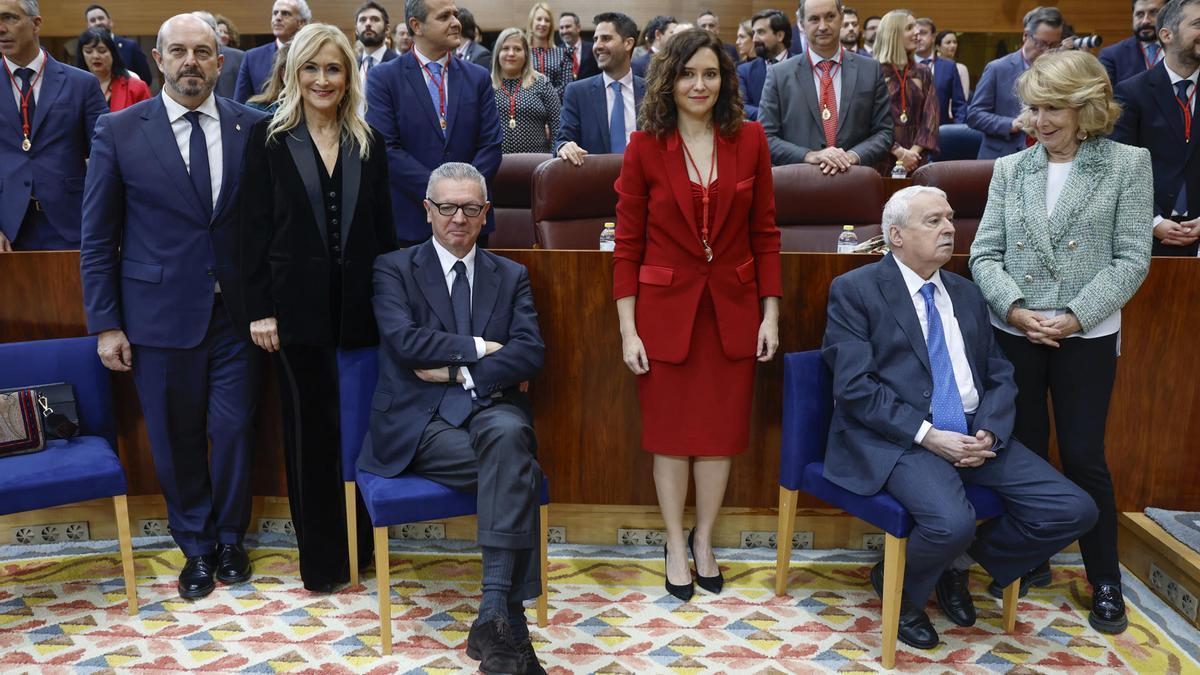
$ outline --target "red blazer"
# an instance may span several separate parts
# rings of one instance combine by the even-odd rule
[[[137,103],[150,98],[150,93],[148,85],[142,81],[129,76],[111,79],[109,105],[110,112],[115,112],[129,107]]]
[[[715,254],[711,263],[705,261],[683,149],[677,133],[661,140],[643,131],[634,132],[626,149],[621,173],[614,186],[618,195],[614,279],[614,298],[637,296],[636,324],[650,359],[679,364],[687,358],[694,321],[703,289],[707,286],[714,303],[723,350],[730,359],[754,357],[761,314],[759,298],[782,295],[780,264],[780,233],[776,226],[770,154],[765,135],[759,123],[746,122],[732,139],[717,138],[717,200],[708,240]]]

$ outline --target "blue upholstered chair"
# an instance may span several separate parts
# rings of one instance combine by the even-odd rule
[[[64,382],[74,386],[80,423],[79,435],[71,439],[48,441],[44,450],[36,453],[0,458],[0,516],[111,497],[114,505],[120,552],[130,615],[137,615],[138,608],[126,492],[128,483],[116,452],[117,434],[108,372],[97,355],[97,338],[84,337],[0,344],[0,390]]]
[[[345,493],[351,584],[358,585],[356,502],[356,487],[362,494],[373,528],[382,651],[385,656],[392,653],[390,598],[388,526],[477,514],[475,495],[457,491],[416,475],[402,475],[392,478],[384,478],[368,472],[358,473],[356,467],[357,459],[368,430],[372,399],[378,377],[378,347],[338,351],[342,470],[345,481]],[[543,627],[547,624],[548,566],[548,481],[543,481],[540,518],[541,593],[537,600],[537,624]]]
[[[784,386],[779,504],[777,538],[776,595],[785,595],[790,561],[790,546],[795,524],[797,492],[802,490],[885,531],[884,564],[882,664],[886,669],[894,666],[907,538],[913,527],[913,520],[904,507],[886,492],[863,496],[850,492],[825,479],[823,475],[826,444],[834,403],[831,388],[831,375],[817,350],[786,354],[784,358]],[[966,495],[974,507],[979,520],[1001,515],[1005,507],[996,493],[984,487],[967,485]],[[1019,579],[1005,589],[1003,603],[1003,622],[1006,632],[1013,631]]]
[[[977,159],[980,146],[983,139],[982,133],[963,124],[944,124],[939,127],[939,152],[934,161],[970,160]]]

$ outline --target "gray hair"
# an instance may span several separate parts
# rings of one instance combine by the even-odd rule
[[[469,164],[458,162],[448,162],[436,168],[431,174],[427,185],[426,198],[432,200],[434,195],[436,184],[444,180],[471,181],[478,183],[481,194],[486,203],[488,192],[485,178],[476,168]]]
[[[423,23],[427,22],[428,12],[428,6],[425,0],[405,0],[405,23],[407,24],[410,20],[414,18]]]
[[[907,226],[911,213],[910,205],[913,198],[921,194],[933,194],[944,199],[948,197],[943,190],[928,186],[911,186],[902,189],[893,194],[884,206],[881,219],[882,223],[882,232],[886,246],[890,249],[892,244],[890,233],[891,227],[903,228]]]
[[[1054,7],[1044,7],[1038,6],[1026,13],[1023,19],[1023,27],[1024,31],[1032,35],[1037,29],[1039,25],[1044,24],[1056,28],[1064,26],[1064,19],[1060,10]]]
[[[214,33],[218,33],[218,25],[215,17],[210,11],[198,10],[190,13],[193,15],[209,24],[214,31]]]
[[[306,0],[284,0],[293,4],[294,4],[301,19],[308,24],[312,19],[312,12]]]
[[[1178,34],[1180,25],[1182,20],[1182,11],[1185,6],[1200,4],[1200,0],[1171,0],[1162,7],[1157,16],[1156,23],[1156,33],[1165,28],[1171,31],[1174,36]]]
[[[40,16],[39,0],[20,0],[18,4],[26,14],[31,17]]]
[[[219,41],[216,29],[213,24],[198,16],[193,13],[185,13],[170,17],[162,23],[157,34],[155,49],[161,54],[164,50],[164,34],[170,24],[176,20],[187,19],[191,19],[199,22],[209,28],[212,32],[214,55],[219,54]]]

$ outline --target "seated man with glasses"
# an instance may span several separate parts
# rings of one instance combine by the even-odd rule
[[[452,488],[478,495],[478,540],[483,552],[482,597],[479,614],[468,635],[467,655],[480,660],[482,672],[543,673],[530,641],[522,602],[540,594],[538,557],[539,503],[543,475],[537,460],[531,408],[519,386],[541,370],[544,350],[526,268],[475,246],[489,207],[485,177],[470,164],[449,162],[432,171],[423,205],[434,236],[427,242],[377,257],[374,268],[374,308],[380,334],[380,375],[373,401],[369,428],[357,469],[390,478],[408,471]]]

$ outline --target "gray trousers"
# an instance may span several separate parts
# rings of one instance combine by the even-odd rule
[[[515,550],[517,554],[509,600],[516,601],[538,597],[541,589],[538,554],[540,532],[539,505],[543,475],[536,458],[536,437],[526,414],[515,405],[499,402],[484,408],[477,408],[461,427],[453,427],[438,415],[426,426],[411,464],[406,470],[455,490],[477,494],[477,539],[481,546]]]

